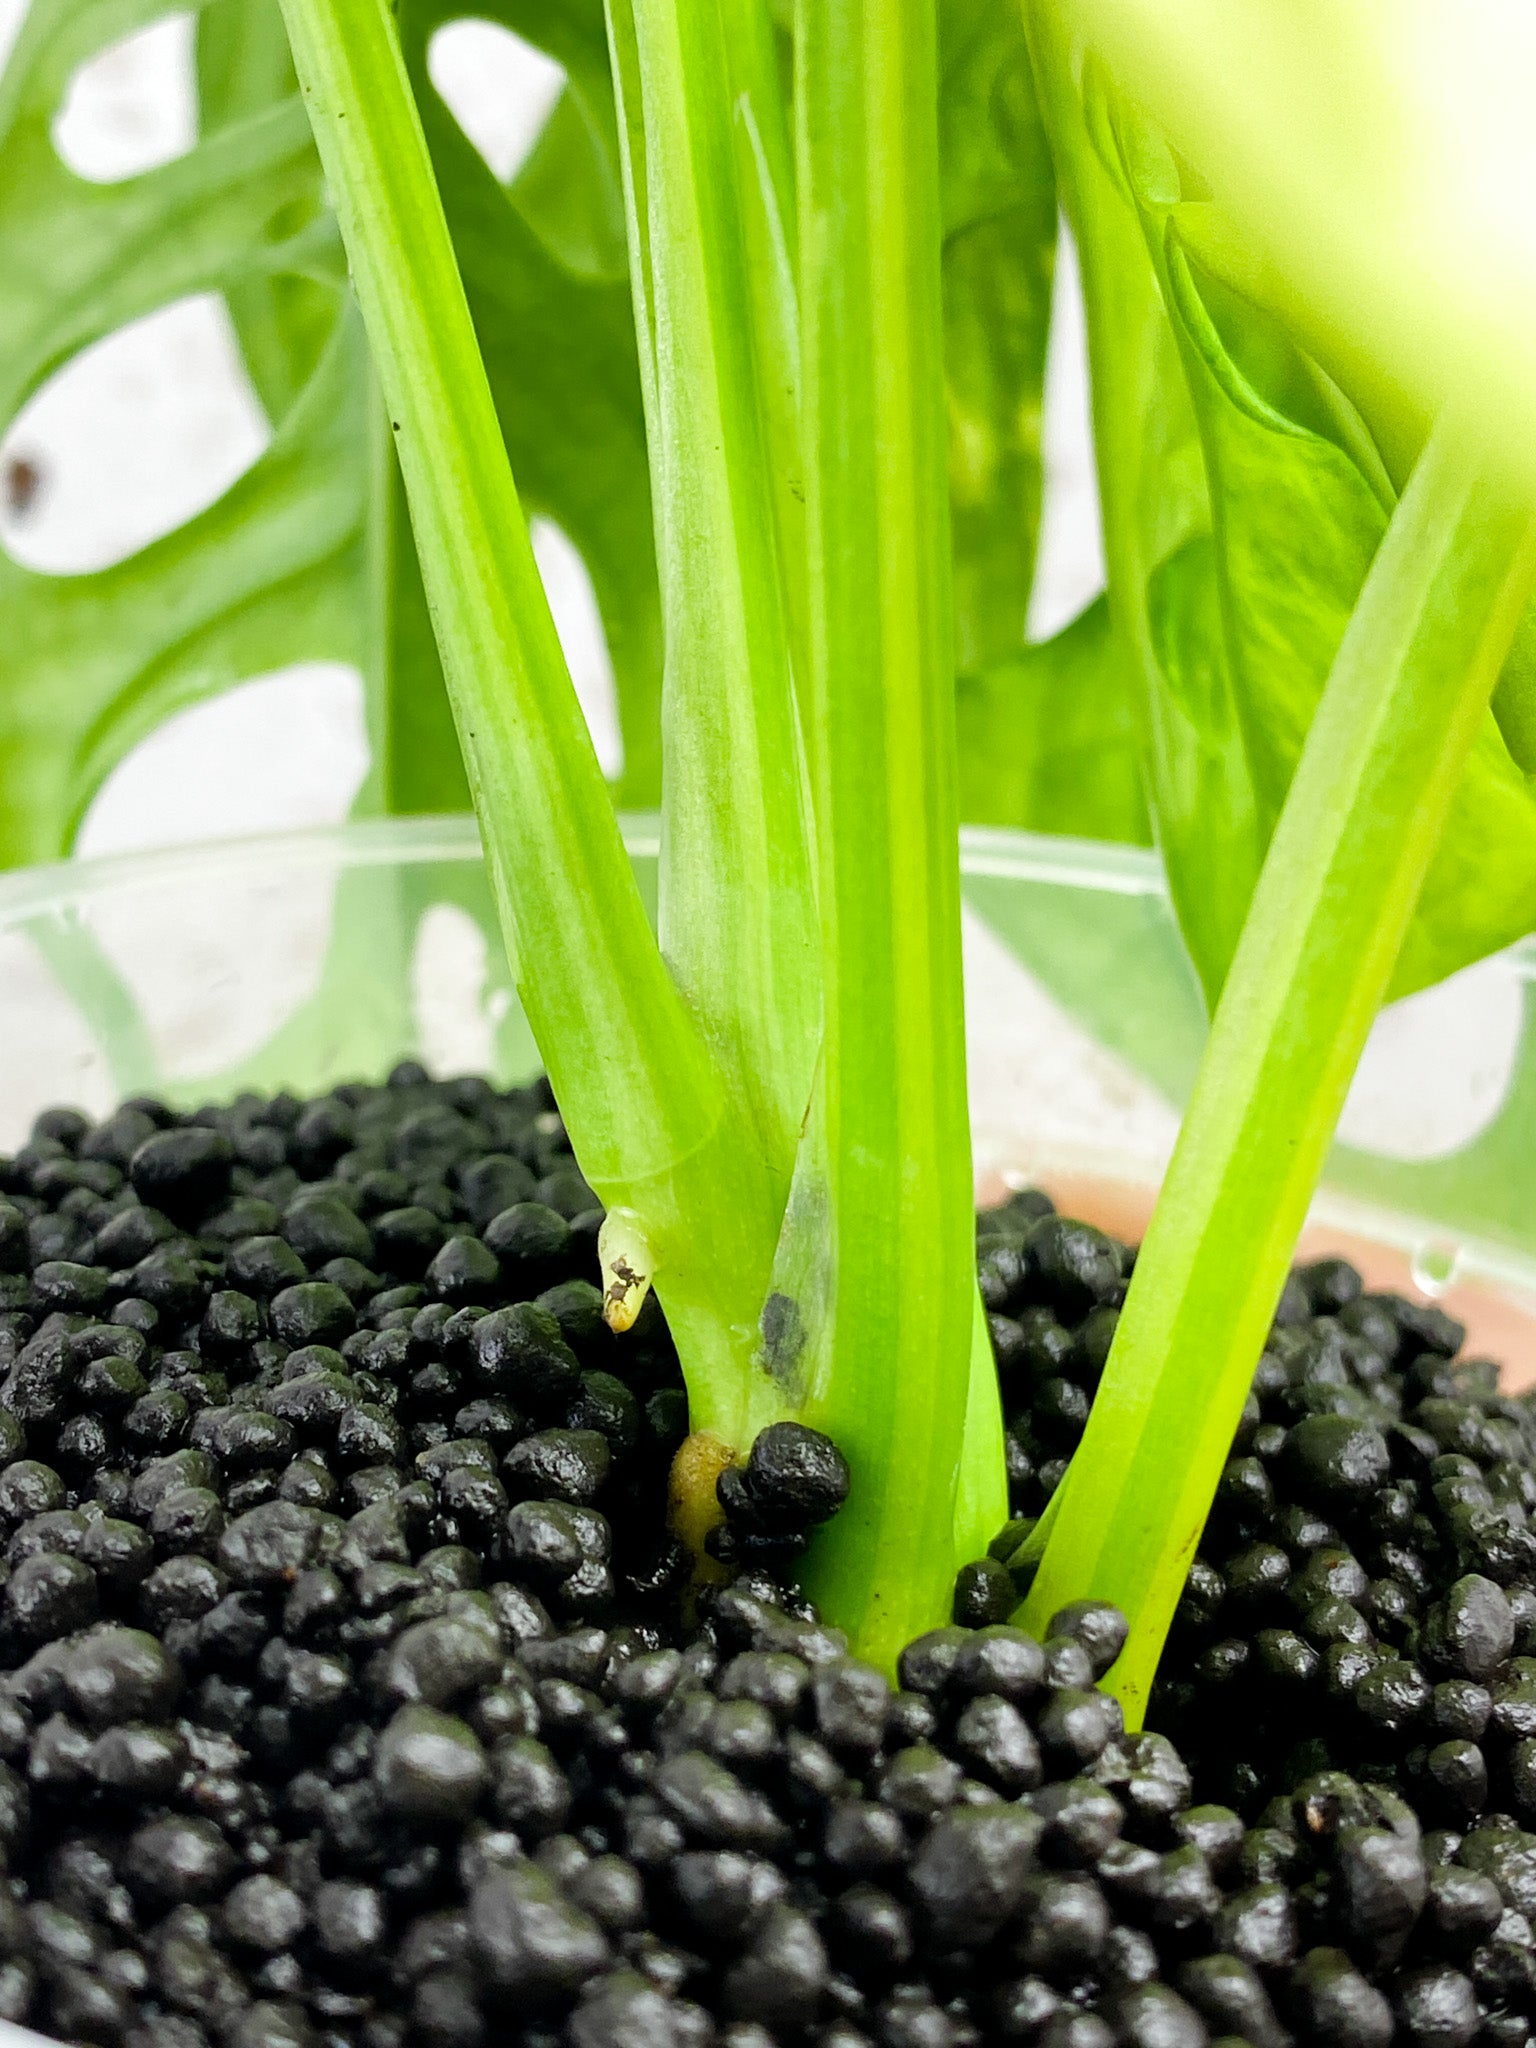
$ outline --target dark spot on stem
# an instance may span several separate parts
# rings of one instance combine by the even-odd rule
[[[805,1348],[807,1335],[798,1302],[781,1291],[768,1296],[763,1309],[760,1323],[763,1345],[763,1363],[769,1374],[782,1382],[791,1376]]]

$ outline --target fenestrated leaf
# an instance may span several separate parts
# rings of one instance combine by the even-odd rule
[[[1,684],[5,813],[0,860],[42,859],[63,850],[99,779],[160,714],[284,660],[330,655],[363,668],[374,764],[359,806],[397,811],[462,805],[464,792],[387,432],[374,413],[358,330],[343,328],[340,256],[274,0],[206,0],[195,33],[200,141],[179,161],[112,187],[80,181],[56,157],[48,127],[75,66],[165,11],[164,0],[36,0],[0,89],[0,419],[81,347],[175,298],[210,288],[226,295],[253,386],[275,427],[286,421],[318,375],[326,348],[328,391],[349,384],[350,443],[325,426],[334,486],[351,494],[354,547],[336,550],[329,526],[316,546],[334,582],[318,613],[290,607],[288,633],[244,636],[255,556],[230,515],[195,531],[249,560],[229,578],[245,594],[220,633],[220,659],[194,670],[117,623],[161,555],[94,577],[59,580],[0,565],[12,649],[59,649],[93,678],[55,697],[39,726],[37,690]],[[527,504],[565,530],[587,563],[613,660],[625,749],[622,801],[653,804],[659,793],[660,628],[648,482],[624,252],[620,179],[602,8],[592,0],[541,8],[513,0],[479,9],[558,59],[569,80],[543,135],[509,187],[499,187],[428,83],[424,59],[431,34],[458,12],[444,0],[403,0],[402,33],[510,451]],[[1021,650],[1039,512],[1039,396],[1055,229],[1054,191],[1020,26],[967,0],[948,0],[944,20],[945,275],[959,653],[967,666]],[[288,431],[281,474],[294,475],[295,441]],[[201,578],[200,556],[188,551],[180,572]]]
[[[1146,587],[1156,665],[1151,724],[1176,742],[1153,755],[1152,798],[1175,904],[1202,979],[1212,1000],[1222,985],[1256,873],[1284,800],[1322,689],[1396,499],[1367,431],[1343,395],[1270,315],[1199,275],[1184,244],[1183,229],[1199,229],[1205,209],[1186,209],[1179,170],[1158,137],[1122,109],[1100,105],[1100,153],[1117,163],[1128,199],[1137,209],[1194,408],[1211,510],[1209,532],[1150,566]],[[1536,919],[1536,800],[1491,715],[1485,717],[1406,937],[1390,993],[1397,996],[1436,980],[1525,932]],[[1246,829],[1252,850],[1247,860],[1232,859]]]
[[[73,354],[133,319],[200,290],[226,294],[253,383],[277,431],[272,447],[216,505],[163,540],[99,574],[53,578],[0,558],[0,865],[58,856],[103,777],[167,713],[288,661],[331,657],[363,669],[374,760],[361,806],[394,810],[460,808],[467,799],[387,432],[379,411],[275,0],[212,0],[198,28],[201,139],[183,158],[112,186],[73,175],[54,151],[49,127],[73,71],[85,59],[165,12],[165,0],[36,0],[0,83],[0,422]],[[608,634],[626,723],[626,796],[647,803],[658,789],[659,630],[639,399],[625,284],[606,267],[568,263],[554,226],[582,217],[588,246],[616,201],[600,7],[578,7],[518,26],[566,64],[580,121],[561,147],[567,204],[547,188],[527,199],[498,187],[423,78],[426,37],[445,11],[418,13],[411,47],[504,424],[528,483],[529,505],[563,527],[587,560]]]
[[[72,354],[128,321],[192,292],[237,287],[252,278],[284,272],[339,277],[339,249],[328,221],[315,230],[307,203],[312,183],[312,154],[302,110],[295,99],[224,131],[173,162],[117,184],[88,183],[68,170],[54,150],[49,126],[72,72],[84,59],[165,11],[162,0],[38,0],[26,17],[0,87],[0,419],[8,419],[31,391]]]
[[[354,375],[351,321],[337,333],[304,397],[284,422],[267,454],[209,510],[129,560],[89,576],[47,577],[0,561],[0,788],[0,844],[10,865],[62,854],[91,794],[121,757],[169,715],[245,678],[303,658],[358,659],[361,622],[355,598],[363,575],[362,482],[356,458],[363,444],[362,395]]]
[[[394,815],[456,811],[468,807],[469,794],[422,585],[388,424],[373,386],[365,338],[342,293],[321,291],[306,277],[282,273],[253,277],[225,293],[245,363],[271,419],[278,422],[302,392],[338,322],[347,323],[347,362],[340,372],[356,390],[361,440],[345,459],[359,464],[364,482],[365,541],[355,593],[370,765],[353,809]],[[293,104],[298,91],[280,12],[272,0],[213,0],[198,19],[196,53],[200,130],[206,136],[272,107]],[[317,159],[311,158],[308,190],[292,211],[318,228],[330,221]]]
[[[364,493],[357,326],[342,322],[267,452],[212,508],[125,562],[92,574],[50,577],[0,556],[0,864],[19,864],[62,854],[95,788],[125,752],[169,713],[248,676],[301,658],[359,659]],[[152,0],[39,0],[29,13],[0,90],[0,418],[7,418],[58,364],[122,324],[192,292],[231,289],[284,272],[306,274],[339,305],[339,248],[330,225],[307,207],[312,152],[298,102],[267,108],[219,132],[176,161],[115,186],[77,179],[53,151],[49,123],[75,65],[159,12]]]
[[[482,9],[560,60],[570,80],[541,139],[510,188],[499,185],[441,101],[426,72],[431,35],[460,11],[432,0],[407,0],[400,11],[402,37],[524,502],[562,526],[586,562],[609,643],[626,743],[621,799],[652,804],[659,794],[659,628],[644,442],[627,291],[615,137],[601,6]],[[360,802],[390,812],[463,808],[468,801],[387,427],[371,457],[370,732],[374,766]],[[205,121],[296,88],[276,0],[216,0],[199,32]],[[282,278],[230,298],[251,373],[264,393],[312,347],[314,309],[300,282]],[[323,206],[318,163],[311,159],[313,207]]]

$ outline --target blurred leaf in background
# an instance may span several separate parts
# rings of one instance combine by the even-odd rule
[[[199,139],[187,155],[114,185],[87,182],[60,160],[50,129],[73,73],[86,60],[164,13],[163,0],[33,0],[0,86],[0,422],[80,350],[145,314],[197,292],[225,293],[254,388],[273,425],[271,445],[215,505],[110,569],[56,577],[0,557],[0,865],[58,857],[111,767],[171,713],[286,663],[331,658],[362,670],[373,763],[359,808],[402,811],[462,808],[467,800],[389,442],[274,0],[211,0],[197,20]],[[640,402],[621,253],[614,239],[618,203],[600,6],[521,23],[564,64],[570,83],[520,186],[500,187],[425,79],[427,41],[442,15],[407,7],[404,32],[509,442],[530,512],[551,518],[579,549],[592,580],[618,682],[627,759],[620,801],[654,800],[659,631]]]
[[[1214,1003],[1322,687],[1397,497],[1397,485],[1367,420],[1285,323],[1232,284],[1232,234],[1187,166],[1117,97],[1091,59],[1078,62],[1052,9],[1031,12],[1037,73],[1084,272],[1114,646],[1105,658],[1112,671],[1136,682],[1146,795],[1182,928],[1209,998]],[[1393,995],[1424,986],[1524,934],[1536,921],[1536,797],[1493,715],[1478,738],[1399,961]]]
[[[221,292],[272,438],[264,453],[214,504],[124,560],[80,575],[49,575],[0,557],[0,865],[57,857],[111,768],[170,714],[287,663],[330,658],[361,670],[372,763],[358,810],[400,812],[462,808],[466,798],[397,474],[274,0],[205,0],[196,20],[197,141],[188,154],[112,185],[88,182],[61,161],[50,128],[77,67],[166,13],[161,0],[33,0],[0,85],[0,424],[81,350],[178,298]],[[1020,19],[969,0],[945,0],[941,11],[946,340],[965,812],[973,820],[1145,840],[1127,688],[1095,614],[1040,650],[1025,641],[1041,501],[1041,398],[1056,238],[1056,190]],[[588,571],[613,667],[624,753],[617,801],[644,808],[659,797],[660,619],[606,40],[600,0],[495,0],[475,17],[511,30],[561,65],[565,81],[543,130],[507,184],[498,181],[431,83],[432,36],[460,17],[444,0],[402,0],[400,30],[525,508],[562,529]]]
[[[354,320],[340,317],[340,252],[328,221],[315,217],[312,149],[297,99],[276,100],[172,162],[118,184],[92,184],[67,169],[54,148],[50,125],[76,66],[157,14],[151,0],[37,0],[25,19],[0,87],[0,419],[9,420],[33,390],[77,352],[130,321],[183,297],[281,273],[305,278],[330,301],[329,333],[316,339],[303,389],[281,418],[269,449],[214,507],[129,560],[93,574],[49,577],[0,558],[0,860],[7,865],[56,857],[66,849],[91,795],[117,759],[172,711],[252,674],[307,657],[356,659],[364,541],[366,408],[356,372],[360,345]]]

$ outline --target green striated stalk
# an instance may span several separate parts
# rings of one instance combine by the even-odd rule
[[[659,1291],[677,1326],[722,1357],[736,1352],[755,1319],[779,1213],[771,1174],[743,1129],[703,1035],[668,973],[650,932],[538,576],[386,0],[285,0],[284,13],[300,80],[340,222],[399,456],[436,634],[519,990],[585,1174],[605,1202],[634,1210],[643,1223]]]
[[[1136,1728],[1347,1089],[1385,990],[1432,853],[1536,570],[1536,535],[1528,505],[1512,501],[1485,449],[1449,419],[1438,426],[1395,513],[1337,655],[1258,883],[1160,1199],[1146,1237],[1087,1429],[1060,1490],[1053,1526],[1021,1620],[1039,1631],[1064,1602],[1090,1595],[1120,1604],[1131,1621],[1130,1641],[1108,1680]]]
[[[823,1163],[802,1188],[810,1227],[824,1231],[829,1294],[806,1415],[844,1447],[855,1477],[849,1502],[812,1554],[811,1588],[864,1654],[889,1665],[910,1635],[947,1618],[953,1583],[954,1512],[971,1355],[973,1255],[962,1006],[949,548],[940,305],[935,23],[931,0],[802,0],[797,19],[797,151],[812,690],[825,1020],[818,1114],[807,1140]]]
[[[803,560],[787,561],[778,516],[794,430],[795,314],[764,284],[762,246],[789,195],[765,173],[787,156],[786,124],[765,0],[609,0],[609,40],[619,99],[637,331],[640,335],[666,639],[662,714],[665,760],[660,888],[661,940],[666,957],[732,1088],[751,1111],[760,1145],[785,1197],[816,1058],[820,1003],[811,850],[785,588],[804,585]],[[771,1235],[758,1261],[765,1293]]]

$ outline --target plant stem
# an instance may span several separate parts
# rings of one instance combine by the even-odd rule
[[[766,229],[787,196],[760,172],[746,134],[768,139],[767,164],[787,157],[784,112],[765,0],[609,0],[609,36],[620,99],[636,320],[640,332],[666,638],[662,715],[665,758],[660,898],[661,945],[730,1082],[754,1116],[760,1143],[786,1196],[816,1056],[819,1004],[812,870],[779,524],[786,442],[793,433],[795,318],[759,280]],[[759,1247],[760,1293],[765,1293],[776,1230]]]
[[[552,1078],[583,1172],[605,1202],[631,1207],[642,1217],[655,1257],[658,1290],[687,1317],[751,1323],[758,1305],[733,1280],[778,1222],[773,1188],[758,1151],[745,1142],[713,1060],[654,943],[537,573],[387,0],[283,0],[294,59],[340,222],[406,484],[425,585],[520,996]]]
[[[962,1006],[950,573],[940,300],[935,28],[932,0],[802,0],[797,19],[797,137],[812,684],[825,1018],[817,1145],[823,1158],[830,1295],[807,1416],[839,1441],[855,1474],[850,1501],[812,1552],[811,1584],[863,1653],[888,1665],[911,1634],[947,1618],[953,1583],[953,1523],[971,1354],[972,1220]]]
[[[1062,1484],[1059,1512],[1021,1618],[1038,1631],[1065,1601],[1093,1595],[1120,1604],[1132,1624],[1128,1645],[1109,1677],[1133,1728],[1140,1725],[1157,1663],[1336,1122],[1536,567],[1531,510],[1511,500],[1482,445],[1449,419],[1437,427],[1394,516],[1341,644],[1268,853],[1083,1440]]]

